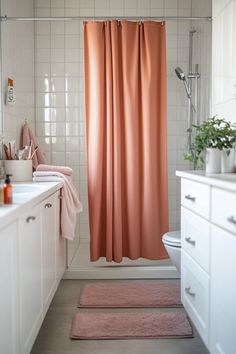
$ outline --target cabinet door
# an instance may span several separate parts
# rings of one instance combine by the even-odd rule
[[[29,353],[42,322],[42,266],[41,243],[41,223],[40,206],[36,206],[29,211],[20,219],[19,252],[19,277],[20,299],[20,326],[21,348],[21,354]]]
[[[43,302],[44,314],[46,313],[52,299],[56,285],[56,230],[56,210],[57,212],[56,203],[56,197],[57,196],[53,195],[48,198],[42,202],[41,206],[42,218],[42,248],[43,270]]]
[[[181,252],[181,299],[184,306],[189,316],[195,325],[198,331],[207,347],[208,347],[209,343],[209,276],[183,249]]]
[[[18,313],[18,285],[17,249],[17,222],[14,223],[0,231],[1,248],[0,249],[0,320],[0,353],[9,354],[14,354],[19,353],[18,319],[19,320],[17,313]]]
[[[236,270],[235,253],[236,255],[236,235],[227,232],[215,226],[212,226],[211,267],[211,289],[210,314],[211,325],[210,334],[211,354],[234,354],[236,345],[236,309],[235,305],[236,293],[236,284],[235,280]]]

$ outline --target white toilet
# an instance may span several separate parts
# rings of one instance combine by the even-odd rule
[[[172,231],[165,233],[162,238],[162,241],[171,260],[173,264],[177,269],[179,272],[180,274],[181,272],[181,236],[180,231]]]

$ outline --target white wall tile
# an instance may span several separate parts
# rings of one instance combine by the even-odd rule
[[[51,123],[51,136],[61,137],[65,137],[66,131],[66,127],[64,122],[55,122]]]
[[[164,3],[165,10],[166,9],[177,9],[178,7],[178,0],[165,0]]]
[[[48,49],[44,49],[40,48],[42,49],[36,49],[36,62],[41,62],[50,63],[50,51],[49,47]]]
[[[51,12],[50,8],[37,8],[35,11],[35,16],[38,17],[49,17],[51,16]]]
[[[79,8],[80,3],[79,0],[65,0],[65,8]]]
[[[50,63],[46,63],[40,62],[42,63],[36,63],[35,68],[35,72],[37,78],[37,76],[40,77],[49,77],[50,75],[51,70]]]
[[[36,48],[50,48],[50,37],[47,35],[38,35],[36,41]]]
[[[43,8],[41,7],[46,8],[50,8],[50,1],[46,0],[35,0],[35,5],[36,9],[39,8]]]
[[[64,92],[65,90],[65,81],[63,77],[59,78],[61,77],[56,77],[51,79],[51,91],[54,92]]]
[[[65,39],[64,35],[55,35],[51,36],[51,48],[56,48],[60,49],[61,48],[63,49],[65,46]]]
[[[50,108],[36,107],[36,121],[46,122],[50,122]]]
[[[62,21],[51,21],[51,35],[64,35],[65,31],[65,23]]]
[[[63,77],[65,74],[65,67],[64,63],[56,63],[52,62],[51,65],[50,69],[51,71],[51,76],[56,77]]]
[[[51,8],[62,8],[64,9],[65,4],[65,0],[50,0],[51,2]]]
[[[61,17],[65,16],[65,12],[64,8],[51,8],[51,16],[54,17]]]
[[[85,14],[82,14],[82,10],[79,10],[79,8],[66,8],[65,11],[65,16],[68,17],[72,17],[79,16],[79,15],[83,16]]]
[[[58,108],[51,108],[50,114],[50,118],[51,122],[65,122],[66,112],[65,107],[59,108],[61,107],[56,107]]]
[[[80,130],[80,126],[78,122],[69,122],[67,123],[66,124],[66,136],[77,136],[78,138]],[[78,142],[77,143],[78,145]]]
[[[164,0],[150,0],[150,5],[151,9],[157,9],[155,8],[162,9],[164,8]]]
[[[56,136],[58,137],[52,137],[51,140],[51,148],[53,152],[65,152],[65,137],[60,137]]]
[[[66,165],[66,163],[65,152],[53,152],[51,153],[52,159],[52,164],[55,165],[62,166]]]
[[[48,22],[46,21],[42,21],[44,22],[36,22],[35,27],[36,34],[37,36],[40,35],[49,35],[50,33],[50,24],[49,20]]]
[[[73,152],[69,151],[71,152],[66,152],[66,163],[71,166],[77,166],[79,162],[79,153],[77,152]]]
[[[51,133],[50,127],[50,123],[42,122],[36,122],[36,132],[37,136],[42,137],[50,137]]]

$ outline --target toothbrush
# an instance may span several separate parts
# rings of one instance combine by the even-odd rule
[[[7,160],[11,159],[9,157],[9,152],[8,148],[6,144],[3,145],[6,157]]]
[[[29,145],[28,158],[26,159],[31,159],[32,143],[32,140],[30,139]]]
[[[32,154],[30,159],[32,160],[34,155],[35,155],[36,151],[38,150],[39,146],[36,146],[34,152]]]

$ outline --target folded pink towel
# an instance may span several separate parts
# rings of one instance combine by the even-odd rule
[[[63,185],[62,192],[61,215],[61,233],[63,237],[70,240],[74,239],[75,228],[76,224],[76,214],[82,211],[82,205],[79,200],[77,194],[75,187],[73,184],[71,177],[65,175],[59,172],[53,171],[35,171],[33,174],[33,181],[37,182],[60,181]]]
[[[37,166],[36,171],[54,171],[59,172],[67,176],[71,176],[73,172],[73,170],[71,168],[63,166],[48,165],[44,164],[41,164]]]
[[[21,140],[21,146],[29,145],[30,141],[32,142],[32,146],[31,153],[32,155],[35,150],[35,146],[39,146],[37,141],[37,140],[29,124],[27,122],[23,125],[22,129]],[[36,169],[37,168],[38,164],[44,164],[45,162],[45,158],[40,148],[41,147],[38,147],[38,148],[34,155],[32,159],[32,164],[34,169]]]

